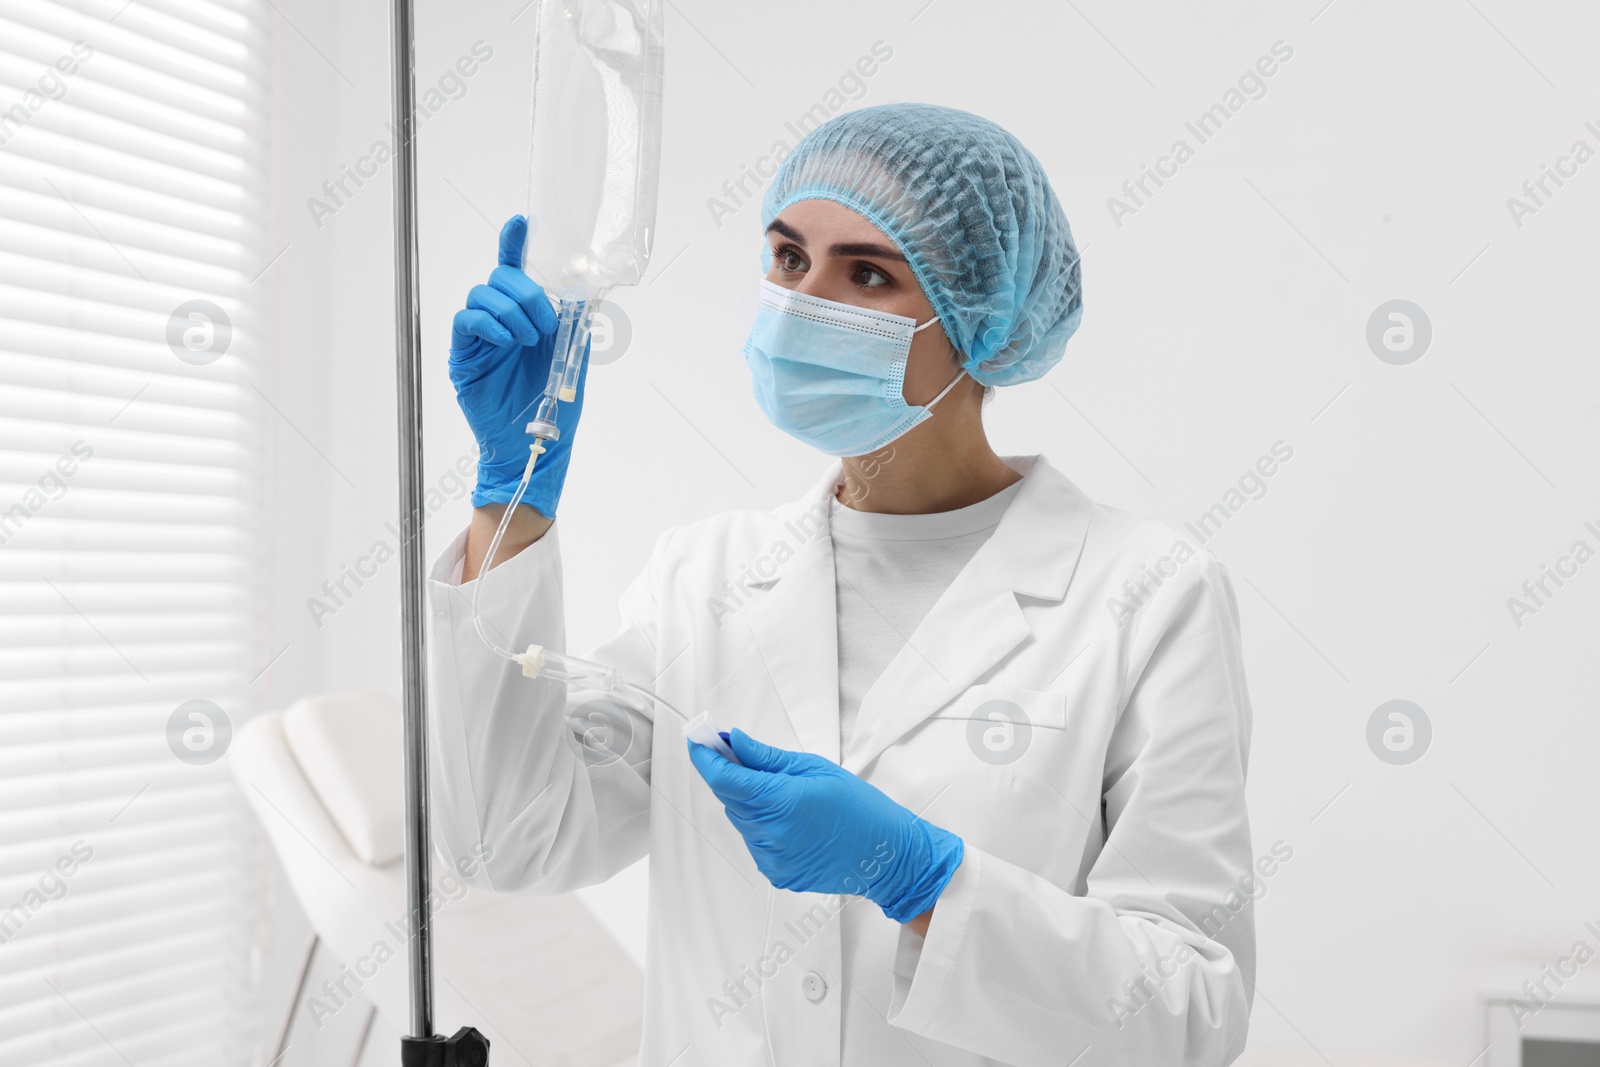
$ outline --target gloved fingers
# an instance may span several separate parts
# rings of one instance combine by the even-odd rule
[[[691,739],[686,739],[691,761],[717,797],[726,805],[740,805],[764,795],[770,787],[766,781],[771,775],[739,766],[707,746],[701,745]]]
[[[730,822],[740,833],[747,843],[753,846],[770,846],[778,843],[773,838],[770,824],[748,818],[736,807],[725,807],[725,813]]]
[[[557,317],[542,287],[517,267],[499,266],[490,275],[489,284],[513,299],[521,308],[542,335],[553,335],[558,325]]]
[[[779,861],[776,849],[782,844],[773,840],[768,828],[739,818],[735,813],[728,811],[728,818],[738,831],[760,873],[776,886],[783,888],[779,883],[784,876],[783,865]]]
[[[751,854],[760,874],[768,880],[775,888],[786,889],[794,888],[794,880],[786,875],[776,867],[772,863],[764,854],[752,848]]]
[[[459,352],[465,353],[475,340],[480,339],[496,346],[510,345],[516,338],[492,315],[482,309],[464,308],[456,313],[452,325],[451,356]]]
[[[499,236],[498,263],[502,266],[514,267],[520,269],[528,226],[526,218],[519,214],[511,217],[503,226]]]
[[[799,752],[767,745],[751,737],[736,726],[730,733],[729,743],[742,764],[748,768],[775,773],[795,774],[818,769],[818,761],[833,766],[831,762],[809,753]]]
[[[484,310],[492,314],[522,345],[535,346],[540,342],[540,334],[524,310],[515,300],[498,289],[488,285],[477,285],[468,293],[467,308]]]
[[[528,458],[528,446],[526,438],[512,443],[504,443],[503,450],[500,443],[494,442],[480,443],[479,469],[491,470],[503,467],[508,474],[514,472],[512,486],[518,481]],[[507,426],[516,426],[519,420],[515,416],[507,422]]]
[[[779,887],[779,872],[773,864],[771,858],[759,847],[746,840],[745,842],[746,848],[760,874],[772,884]]]

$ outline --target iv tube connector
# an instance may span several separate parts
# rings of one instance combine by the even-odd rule
[[[531,421],[526,424],[525,431],[540,441],[552,441],[560,439],[560,431],[556,421],[558,404],[555,398],[548,391],[541,400]]]
[[[622,682],[616,669],[535,644],[530,644],[524,652],[512,657],[522,668],[522,673],[529,678],[542,677],[587,688],[610,691],[618,689]]]

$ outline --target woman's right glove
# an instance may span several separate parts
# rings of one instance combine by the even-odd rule
[[[893,921],[906,923],[932,909],[964,858],[964,839],[921,818],[860,777],[820,755],[767,746],[734,727],[727,740],[739,762],[732,762],[715,750],[686,738],[690,759],[725,808],[728,819],[743,837],[757,868],[777,888],[803,892],[854,894],[870,898]]]
[[[542,288],[520,269],[528,221],[518,214],[506,222],[499,237],[499,263],[486,283],[471,289],[466,306],[454,316],[448,367],[460,406],[480,448],[477,482],[471,504],[508,503],[522,478],[533,439],[524,427],[535,415],[549,376],[558,318]],[[559,404],[556,422],[560,430],[559,439],[545,443],[522,501],[553,520],[570,459],[571,447],[584,400],[588,362],[585,358],[574,401]]]

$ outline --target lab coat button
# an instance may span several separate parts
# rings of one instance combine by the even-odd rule
[[[814,971],[809,971],[801,979],[802,988],[806,997],[813,1002],[820,1002],[826,994],[827,986],[821,975]]]

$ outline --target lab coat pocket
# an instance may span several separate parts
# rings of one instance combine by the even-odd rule
[[[1022,760],[1034,746],[1036,740],[1045,741],[1063,731],[1067,724],[1065,693],[1026,689],[998,683],[985,683],[972,686],[930,716],[933,720],[956,720],[964,725],[965,741],[973,757],[981,763],[1004,767]]]
[[[999,683],[975,684],[927,718],[916,742],[921,766],[942,768],[923,788],[931,795],[924,817],[955,832],[974,845],[1008,861],[1035,870],[1048,870],[1065,885],[1074,877],[1086,838],[1095,829],[1099,776],[1095,753],[1083,744],[1081,715],[1068,715],[1069,699],[1067,692],[1028,689]]]

